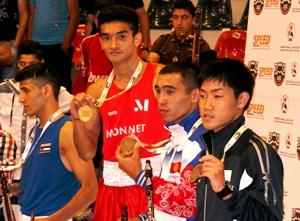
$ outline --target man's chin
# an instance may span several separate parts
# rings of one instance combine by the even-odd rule
[[[27,111],[26,110],[26,115],[31,118],[32,117],[36,116],[34,115],[36,114],[31,113],[33,112]]]

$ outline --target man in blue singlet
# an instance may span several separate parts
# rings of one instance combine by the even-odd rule
[[[30,215],[34,210],[37,220],[66,220],[71,219],[74,214],[81,209],[87,206],[95,200],[97,191],[97,186],[96,175],[90,171],[94,171],[92,161],[84,161],[80,159],[76,151],[73,141],[73,125],[68,116],[64,115],[58,105],[59,82],[55,72],[51,67],[45,64],[32,64],[18,73],[15,79],[20,83],[20,90],[19,101],[24,105],[24,109],[28,116],[36,116],[39,120],[31,134],[22,157],[25,161],[22,172],[20,185],[22,193],[20,197],[20,201],[22,216],[21,220],[30,220]]]

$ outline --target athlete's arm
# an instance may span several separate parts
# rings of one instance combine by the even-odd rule
[[[29,17],[29,10],[28,6],[27,1],[23,0],[18,0],[18,4],[19,20],[19,24],[17,33],[15,39],[14,47],[19,47],[20,43],[23,41],[26,31],[28,21]]]
[[[160,55],[158,53],[154,52],[150,52],[148,57],[148,61],[152,63],[158,63],[160,60]]]
[[[83,160],[90,160],[95,156],[97,148],[98,137],[100,132],[101,124],[99,112],[98,108],[93,105],[95,99],[99,98],[102,92],[103,85],[104,85],[106,80],[100,80],[93,84],[88,88],[87,93],[80,93],[75,95],[71,103],[70,110],[74,125],[74,142],[79,155]],[[85,105],[87,105],[91,108],[92,112],[92,118],[88,122],[84,122],[79,119],[78,110]]]
[[[63,44],[62,42],[61,48],[66,52],[64,53],[68,54],[68,51],[71,45],[77,28],[79,21],[79,17],[80,17],[78,1],[71,0],[67,0],[67,4],[69,17],[68,22],[66,33],[64,37]]]
[[[98,187],[95,170],[92,161],[84,161],[79,157],[74,144],[73,139],[73,126],[72,122],[67,122],[61,129],[59,137],[59,144],[60,156],[62,161],[64,165],[69,171],[73,172],[80,183],[80,188],[70,201],[63,207],[54,213],[49,217],[47,217],[47,220],[65,220],[69,219],[76,213],[80,210],[88,206],[95,201],[98,189]]]

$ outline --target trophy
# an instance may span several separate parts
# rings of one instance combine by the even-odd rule
[[[11,202],[10,197],[10,187],[9,185],[12,181],[13,175],[13,171],[4,171],[1,167],[0,172],[0,180],[3,196],[7,219],[9,221],[16,221],[15,215],[13,211]]]

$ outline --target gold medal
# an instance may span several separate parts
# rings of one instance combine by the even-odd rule
[[[190,182],[194,182],[193,183],[197,181],[200,177],[199,177],[201,169],[201,164],[199,164],[195,167],[194,168],[191,173],[190,180]]]
[[[126,136],[128,137],[124,137],[121,142],[121,153],[123,157],[128,157],[132,155],[134,150],[134,148],[138,141],[136,140],[134,136]]]
[[[84,122],[86,122],[90,121],[93,115],[93,112],[91,107],[87,105],[83,105],[85,106],[80,107],[78,111],[79,119]]]

